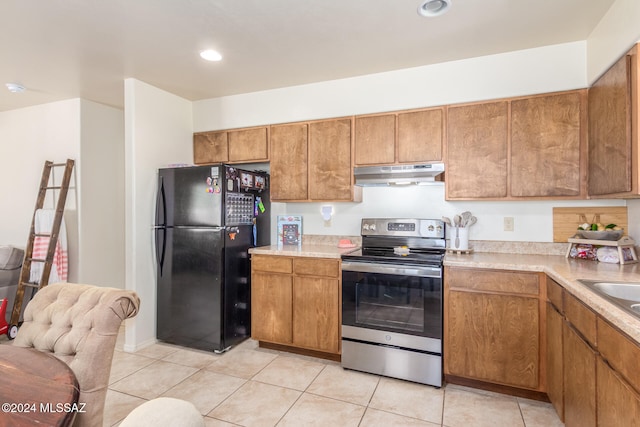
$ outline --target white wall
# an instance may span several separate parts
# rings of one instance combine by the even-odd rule
[[[334,117],[439,105],[581,88],[586,87],[586,42],[571,43],[508,53],[338,80],[206,100],[194,102],[194,131],[202,131]]]
[[[121,110],[81,99],[80,125],[81,129],[81,147],[77,173],[80,178],[78,184],[80,188],[79,205],[79,255],[80,263],[78,280],[83,283],[121,288],[125,288],[124,201],[124,114]]]
[[[589,36],[587,40],[587,76],[589,84],[592,83],[636,43],[640,40],[640,0],[617,0],[601,20]]]
[[[45,161],[63,162],[68,158],[78,160],[80,153],[81,138],[80,131],[80,99],[73,99],[0,113],[0,157],[2,164],[0,171],[0,199],[2,203],[0,210],[0,245],[8,244],[23,248],[26,246],[43,168]],[[72,187],[69,191],[65,211],[65,220],[68,236],[69,268],[69,281],[78,280],[78,236],[76,203],[77,189]],[[62,168],[56,168],[53,173],[57,183],[62,177]],[[54,204],[47,199],[46,208],[53,208]]]
[[[125,349],[131,352],[155,340],[156,308],[156,283],[155,260],[152,227],[154,218],[157,181],[157,169],[171,163],[193,163],[192,140],[192,106],[191,102],[134,79],[125,79],[125,159],[126,171],[125,176],[126,198],[125,208],[126,224],[126,288],[136,291],[142,300],[139,314],[130,321],[135,322],[135,328],[126,328]]]
[[[0,244],[10,244],[24,249],[26,245],[44,162],[49,160],[62,164],[68,157],[75,160],[74,173],[66,202],[64,219],[67,232],[69,263],[69,281],[124,288],[124,152],[123,111],[81,99],[72,99],[0,113],[0,158],[4,160],[0,173],[0,196],[4,202],[0,214]],[[64,168],[53,168],[53,183],[60,184]],[[54,208],[53,197],[47,197],[44,208]]]
[[[363,203],[286,203],[286,213],[303,215],[303,234],[360,235],[360,219],[366,217],[429,218],[439,219],[443,216],[451,217],[469,209],[479,221],[469,230],[469,239],[476,240],[553,242],[553,230],[552,211],[553,207],[598,206],[625,206],[625,200],[553,201],[488,202],[474,201],[464,201],[448,202],[444,201],[444,186],[409,186],[392,188],[368,187],[363,189]],[[334,214],[330,222],[325,222],[321,217],[319,208],[323,205],[332,205]],[[514,217],[514,231],[510,232],[504,231],[504,217]]]
[[[194,102],[194,130],[200,131],[332,117],[440,105],[573,89],[586,87],[586,42],[571,43],[359,77]],[[428,186],[401,188],[364,188],[362,203],[333,203],[335,216],[328,224],[321,219],[319,203],[290,203],[274,206],[274,211],[303,215],[303,232],[308,234],[358,235],[361,217],[409,217],[438,218],[469,210],[478,217],[478,224],[471,230],[470,238],[476,240],[552,241],[552,206],[624,205],[625,201],[547,201],[515,203],[511,202],[444,202],[444,187]],[[503,216],[515,217],[515,229],[512,233],[503,231]]]

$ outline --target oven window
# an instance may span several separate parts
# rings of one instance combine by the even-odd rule
[[[347,325],[380,330],[397,332],[440,339],[442,332],[442,310],[441,279],[371,273],[353,272],[343,271],[343,324]]]

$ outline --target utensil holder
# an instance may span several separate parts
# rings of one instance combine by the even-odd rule
[[[468,250],[469,246],[469,228],[461,227],[454,227],[451,237],[450,242],[450,248],[458,250]]]

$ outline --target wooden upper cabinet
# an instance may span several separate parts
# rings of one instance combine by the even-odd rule
[[[194,164],[229,163],[244,163],[264,161],[269,161],[268,140],[268,127],[260,127],[258,128],[252,128],[233,130],[201,132],[194,134]]]
[[[355,122],[355,164],[360,165],[393,164],[395,160],[395,152],[396,118],[395,114],[388,114],[384,115],[356,117]]]
[[[236,130],[228,132],[228,144],[229,162],[246,162],[269,161],[268,140],[268,127],[259,127],[261,128],[244,129]]]
[[[224,162],[228,162],[228,137],[226,131],[214,131],[210,132],[205,132],[195,133],[193,137],[194,163],[198,165]]]
[[[309,123],[309,199],[314,200],[353,200],[353,176],[351,164],[351,119],[338,119]]]
[[[517,99],[511,102],[511,195],[515,197],[579,197],[583,195],[581,157],[582,147],[586,145],[586,127],[581,125],[586,118],[586,90]]]
[[[589,134],[589,168],[588,189],[589,195],[609,195],[619,193],[629,193],[632,189],[632,173],[631,86],[631,79],[633,55],[625,55],[594,83],[589,90],[588,100]]]
[[[503,198],[507,196],[508,110],[508,101],[493,102],[453,107],[448,108],[447,129],[447,150],[446,193],[448,199]]]
[[[442,161],[444,108],[440,107],[426,110],[414,110],[397,113],[355,117],[355,154],[354,163],[359,166],[374,165],[389,165],[403,163],[409,164]]]
[[[444,108],[436,108],[427,110],[399,113],[397,118],[398,126],[398,162],[403,163],[438,161],[442,160],[444,114]]]
[[[306,200],[308,196],[308,124],[304,123],[295,123],[293,124],[272,126],[270,130],[270,142],[271,158],[270,163],[271,185],[271,200]]]

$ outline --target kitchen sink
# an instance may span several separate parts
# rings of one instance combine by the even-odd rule
[[[606,281],[587,280],[579,279],[578,281],[606,299],[634,315],[640,318],[640,282]]]

